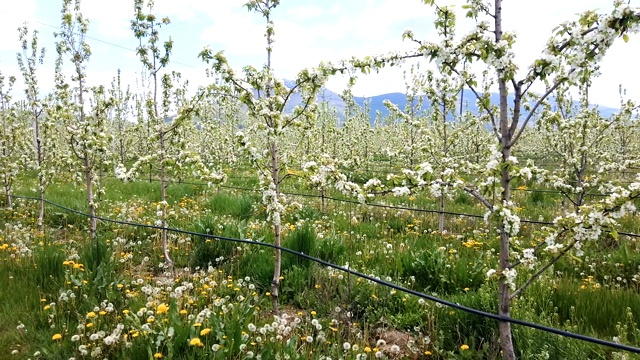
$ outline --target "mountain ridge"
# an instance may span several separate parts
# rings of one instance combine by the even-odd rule
[[[353,99],[355,103],[364,109],[366,104],[369,108],[370,123],[374,124],[378,111],[383,118],[390,114],[383,101],[388,100],[400,109],[404,109],[407,103],[406,94],[398,92],[391,92],[368,97],[362,97],[354,96]],[[323,87],[316,99],[319,103],[326,102],[328,106],[336,109],[341,122],[344,121],[345,110],[347,105],[339,94]],[[462,91],[463,105],[474,114],[478,115],[480,112],[476,105],[475,96],[472,91],[466,89]],[[594,104],[604,117],[609,117],[618,112],[620,109]],[[300,94],[294,94],[290,99],[285,109],[286,113],[292,111],[295,106],[300,105],[301,99]],[[490,92],[490,100],[492,104],[499,104],[499,93]],[[425,97],[422,109],[427,110],[430,106],[429,101]],[[285,80],[285,85],[289,87],[293,86],[293,81]],[[514,98],[511,94],[508,98],[509,103],[513,103]],[[577,101],[573,101],[574,107],[581,104]],[[552,105],[555,105],[555,98],[550,98]]]

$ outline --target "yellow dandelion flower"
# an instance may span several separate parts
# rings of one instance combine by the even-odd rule
[[[156,353],[152,356],[157,359],[163,358],[163,354],[158,352],[159,353]]]
[[[205,328],[200,331],[200,336],[204,336],[208,335],[211,331],[211,329],[209,328]]]
[[[157,305],[156,312],[158,314],[164,314],[168,312],[169,310],[169,306],[164,303]]]
[[[52,338],[53,341],[58,341],[62,339],[62,335],[59,333],[57,333],[53,335]]]
[[[466,344],[464,344],[460,346],[460,349],[464,351],[464,350],[468,350],[469,348],[470,347]]]
[[[190,347],[191,346],[203,347],[204,345],[200,339],[196,337],[197,338],[192,338],[189,343]]]

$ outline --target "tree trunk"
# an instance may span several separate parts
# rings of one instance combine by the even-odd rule
[[[43,178],[41,174],[38,175],[39,191],[39,213],[37,221],[37,225],[40,232],[43,232],[44,230],[43,222],[44,218],[45,205],[44,198],[45,193],[44,188],[44,183]]]
[[[95,201],[95,196],[93,186],[93,173],[90,162],[88,154],[85,154],[84,160],[85,174],[85,179],[87,191],[87,196],[88,206],[90,218],[90,239],[95,240],[97,232],[96,206]]]
[[[39,201],[39,214],[37,220],[37,225],[40,232],[43,232],[44,206],[45,205],[44,201],[45,183],[42,172],[43,165],[44,167],[43,160],[42,149],[40,137],[40,128],[38,118],[35,109],[32,110],[34,116],[33,123],[33,142],[37,166],[38,187]]]
[[[500,321],[499,326],[500,342],[503,353],[503,359],[508,360],[512,360],[516,359],[511,330],[511,323],[507,321]],[[510,268],[510,235],[502,222],[499,227],[500,236],[499,257],[499,266],[501,273]],[[501,276],[499,280],[498,289],[498,302],[499,304],[498,315],[505,318],[510,318],[510,288],[505,276]],[[510,198],[510,182],[509,169],[504,168],[501,175],[502,197],[501,195],[502,205],[507,204]],[[509,146],[502,148],[503,163],[509,158],[511,151]],[[503,80],[500,84],[504,85]]]
[[[94,164],[85,143],[81,151],[86,185],[88,206],[90,219],[90,238],[94,241],[96,238],[97,228],[96,209],[94,189],[93,190]],[[85,83],[83,71],[81,63],[74,60],[75,63],[76,73],[78,77],[78,103],[80,116],[79,123],[86,127],[87,118],[84,109],[84,87]]]
[[[281,273],[281,251],[278,247],[275,252],[274,267],[274,271],[271,288],[271,295],[273,303],[274,313],[279,315],[279,285]],[[275,186],[275,194],[276,198],[275,201],[279,201],[280,192],[279,185],[279,175],[278,152],[276,143],[273,140],[270,144],[271,164],[271,170],[272,180]],[[275,246],[280,247],[281,245],[281,227],[278,213],[278,219],[272,219],[274,222],[274,242]]]
[[[11,187],[11,183],[9,179],[5,175],[4,181],[4,185],[6,200],[6,205],[7,209],[11,209],[13,208],[12,204]]]
[[[126,165],[125,146],[123,136],[124,138],[124,130],[121,130],[120,133],[121,138],[119,139],[120,145],[119,154],[120,152],[120,160],[123,165]]]
[[[448,158],[448,146],[447,123],[447,106],[446,99],[444,96],[441,101],[442,101],[442,154],[444,158]],[[440,233],[444,233],[445,217],[444,211],[445,209],[445,194],[444,192],[440,195],[439,204],[439,220],[438,224]],[[441,170],[443,173],[446,169],[446,166],[443,165]],[[440,179],[443,184],[444,182],[443,175],[441,175]]]
[[[147,128],[148,137],[147,138],[149,142],[147,147],[147,151],[151,150],[150,139],[152,138],[151,133],[151,128],[152,124],[148,123]],[[152,183],[153,179],[153,165],[149,163],[149,172],[148,177],[149,183]],[[154,108],[155,112],[155,116],[157,120],[158,114],[157,108]],[[154,97],[154,102],[155,104],[156,100]],[[153,86],[157,87],[157,84]]]
[[[161,155],[160,162],[160,175],[161,197],[161,236],[162,246],[165,263],[168,267],[172,267],[173,262],[169,254],[169,249],[166,229],[168,225],[167,216],[167,203],[166,188],[167,186],[166,171],[164,163],[165,155],[165,140],[164,133],[160,133],[160,151]]]
[[[511,156],[511,149],[512,133],[508,117],[508,110],[506,81],[503,77],[503,71],[497,70],[498,80],[500,104],[499,108],[501,144],[502,146],[502,163],[505,164]],[[516,358],[511,329],[511,323],[507,321],[499,321],[499,330],[500,342],[503,353],[503,360],[515,360]],[[500,237],[499,256],[499,268],[501,274],[510,268],[510,235],[505,227],[503,221],[499,226]],[[510,318],[510,288],[505,276],[501,275],[499,280],[498,289],[498,316],[505,318]],[[503,165],[501,172],[501,188],[502,186],[501,206],[507,206],[510,200],[510,184],[511,180],[509,168]],[[496,42],[500,41],[502,37],[502,0],[495,0],[495,34]],[[513,121],[519,121],[514,117]],[[517,104],[519,99],[515,99]]]
[[[445,208],[445,195],[444,193],[440,195],[439,202],[439,211],[438,228],[439,233],[443,233],[445,229],[445,216],[444,212]]]

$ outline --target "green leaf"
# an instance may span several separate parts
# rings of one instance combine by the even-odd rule
[[[616,240],[620,239],[619,238],[619,235],[617,231],[618,230],[612,229],[610,232],[612,238]]]
[[[626,33],[622,35],[622,38],[625,43],[626,43],[630,40],[629,39],[628,33],[627,35]]]

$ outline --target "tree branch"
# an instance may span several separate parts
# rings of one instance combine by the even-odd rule
[[[495,117],[493,113],[490,108],[486,107],[482,102],[481,104],[482,108],[486,111],[490,118],[493,126],[492,127],[494,134],[499,141],[501,139],[499,134],[497,131],[497,124],[495,120]],[[478,100],[481,100],[481,97],[474,87],[466,80],[464,78],[458,70],[454,68],[449,64],[446,65],[454,72],[458,75],[462,77],[465,83],[474,94]]]
[[[555,257],[548,263],[531,276],[522,286],[510,295],[510,299],[513,299],[519,295],[528,287],[540,276],[549,268],[553,265],[558,261],[567,253],[574,247],[578,240],[574,240],[573,242],[566,247]]]
[[[467,187],[463,187],[464,190],[473,196],[484,205],[491,211],[493,210],[493,205],[483,196],[477,192],[477,190]]]
[[[559,80],[541,96],[531,110],[525,119],[522,125],[515,136],[514,136],[509,145],[512,146],[516,143],[522,134],[527,124],[533,116],[537,109],[548,96],[560,86],[568,78],[564,77]],[[576,69],[569,70],[569,74],[575,70]]]

